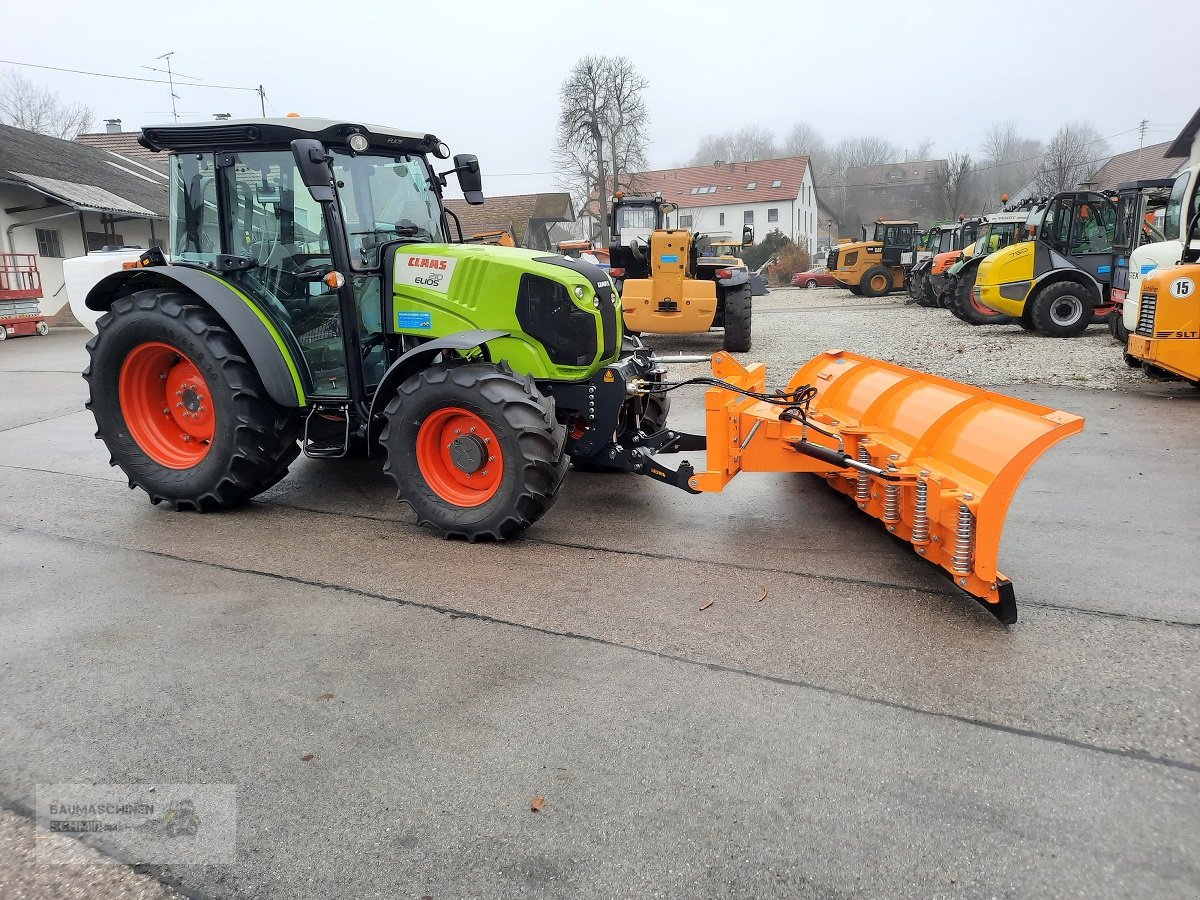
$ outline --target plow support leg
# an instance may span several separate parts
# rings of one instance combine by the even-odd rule
[[[1005,623],[1015,621],[1016,612],[1011,583],[996,568],[1004,519],[1018,485],[1032,464],[1051,446],[1084,428],[1082,417],[844,351],[831,351],[815,357],[791,378],[789,391],[809,384],[818,391],[808,407],[807,424],[785,413],[785,406],[757,400],[719,386],[706,391],[707,469],[692,476],[690,486],[699,491],[720,491],[739,471],[787,471],[816,473],[882,523],[889,532],[910,542],[917,553],[946,571],[960,588],[974,596]],[[744,367],[726,353],[713,355],[713,375],[737,387],[762,393],[766,388],[765,366]]]

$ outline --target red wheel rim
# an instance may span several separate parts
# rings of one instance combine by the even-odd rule
[[[416,452],[418,465],[424,478],[433,491],[443,500],[460,507],[477,507],[488,501],[497,493],[503,479],[503,456],[494,431],[482,418],[470,411],[457,407],[445,407],[430,414],[421,425],[417,435]]]
[[[210,388],[192,360],[176,348],[162,342],[147,342],[134,348],[123,363],[119,377],[118,389],[120,406],[130,434],[141,449],[155,462],[167,468],[182,470],[198,465],[208,454],[215,431],[215,417]]]

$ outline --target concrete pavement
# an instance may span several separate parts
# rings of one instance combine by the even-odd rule
[[[1016,583],[1022,623],[1006,630],[814,478],[743,475],[726,494],[691,498],[631,476],[570,476],[559,503],[521,542],[475,546],[437,541],[396,504],[376,462],[300,461],[286,480],[246,510],[207,516],[173,514],[124,489],[82,411],[83,382],[37,378],[34,369],[78,370],[83,335],[58,331],[34,349],[33,338],[0,348],[0,575],[9,588],[0,604],[0,746],[4,800],[26,809],[39,781],[195,781],[238,784],[239,850],[235,865],[157,869],[199,896],[813,896],[1195,896],[1200,878],[1192,849],[1200,832],[1196,683],[1200,592],[1182,564],[1199,546],[1200,403],[1170,385],[1123,393],[1017,385],[1011,393],[1085,414],[1089,429],[1038,462],[1013,503],[1001,563]],[[699,397],[675,402],[678,425],[696,425]],[[10,374],[28,374],[35,386],[10,393]]]

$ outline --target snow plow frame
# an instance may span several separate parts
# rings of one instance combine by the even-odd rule
[[[765,402],[738,391],[766,392],[766,369],[762,363],[744,367],[725,352],[712,357],[713,375],[732,387],[711,387],[706,393],[706,470],[691,474],[688,487],[700,492],[719,492],[741,471],[815,473],[856,502],[861,510],[883,522],[889,533],[910,543],[917,554],[943,569],[956,584],[1007,625],[1017,621],[1013,584],[996,567],[1005,517],[1017,487],[1032,464],[1052,445],[1083,430],[1084,420],[1078,416],[845,351],[828,351],[805,364],[788,382],[788,392],[810,386],[815,390],[804,408]]]

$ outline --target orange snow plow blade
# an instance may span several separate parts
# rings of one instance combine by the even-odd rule
[[[956,583],[1005,623],[1016,622],[1015,596],[1010,581],[996,569],[1004,518],[1019,483],[1032,464],[1053,444],[1084,429],[1081,417],[844,351],[831,351],[815,357],[794,375],[786,389],[793,392],[811,386],[806,402],[789,406],[762,401],[721,386],[706,391],[707,471],[693,473],[688,485],[696,491],[720,491],[740,471],[794,471],[821,474],[833,487],[852,498],[863,511],[882,521],[889,532],[911,543],[916,552],[948,573]],[[713,376],[738,388],[764,394],[767,374],[762,363],[746,368],[723,352],[713,355]]]

